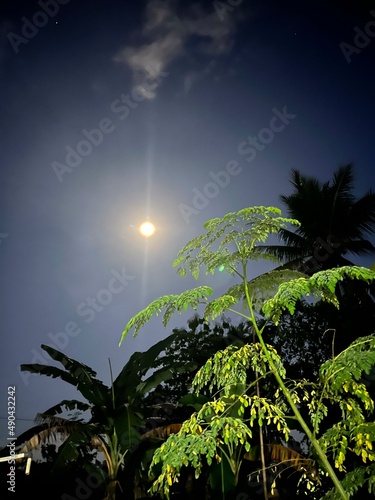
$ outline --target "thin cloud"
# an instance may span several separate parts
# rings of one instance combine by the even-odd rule
[[[135,85],[139,84],[144,75],[151,70],[157,73],[164,71],[171,63],[184,55],[186,45],[194,38],[194,49],[197,54],[211,57],[226,54],[232,49],[236,30],[236,16],[227,16],[224,21],[219,19],[214,9],[209,12],[204,11],[200,4],[192,4],[182,13],[177,14],[178,8],[178,3],[173,1],[149,0],[145,10],[145,21],[140,33],[141,43],[136,46],[127,46],[121,49],[113,58],[114,62],[121,64],[131,69]],[[194,70],[189,70],[184,78],[184,88],[187,92],[197,78]],[[145,98],[151,99],[155,97],[155,93],[146,89],[144,93]]]
[[[167,64],[181,54],[183,47],[183,41],[180,35],[176,32],[170,32],[163,36],[162,36],[156,41],[137,47],[125,47],[120,53],[115,56],[114,61],[127,64],[132,69],[134,78],[136,78],[144,75],[148,68],[152,68],[155,72],[159,73],[164,70]]]
[[[219,55],[227,53],[232,49],[234,42],[234,37],[236,29],[235,21],[237,16],[229,15],[222,21],[218,18],[217,13],[213,10],[209,13],[205,13],[200,5],[195,4],[191,8],[191,15],[185,20],[187,32],[189,35],[201,37],[202,39],[200,44],[202,52],[211,55]]]

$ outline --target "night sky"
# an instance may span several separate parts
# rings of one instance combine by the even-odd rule
[[[74,390],[60,381],[19,372],[20,363],[50,363],[39,346],[46,343],[91,366],[105,383],[110,384],[109,357],[115,377],[134,350],[145,350],[177,327],[183,327],[191,315],[173,318],[166,331],[158,317],[142,330],[135,340],[130,336],[118,347],[122,329],[131,317],[157,297],[207,282],[178,278],[172,264],[180,247],[202,231],[204,221],[251,205],[282,206],[279,195],[291,193],[290,169],[328,181],[339,165],[353,162],[357,197],[375,185],[374,161],[375,117],[374,79],[375,47],[375,5],[368,2],[227,0],[222,2],[84,0],[47,0],[33,1],[3,0],[0,9],[0,86],[1,90],[0,151],[0,252],[1,272],[0,445],[6,437],[6,387],[17,386],[17,434],[31,426],[36,414],[65,399],[78,396]],[[147,240],[137,232],[140,224],[147,219],[156,225],[156,234]],[[214,286],[224,287],[230,283],[222,274],[207,281]],[[254,276],[263,271],[262,265],[254,264]],[[356,263],[371,264],[373,258]]]

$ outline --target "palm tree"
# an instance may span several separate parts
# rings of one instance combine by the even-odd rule
[[[112,381],[110,388],[96,377],[96,372],[87,366],[46,345],[41,346],[53,360],[59,362],[64,368],[38,364],[22,364],[20,370],[61,379],[75,387],[81,394],[85,401],[73,400],[64,400],[38,415],[38,425],[18,438],[17,443],[23,445],[21,450],[30,450],[57,437],[64,440],[59,449],[56,465],[63,465],[72,460],[76,460],[80,453],[88,453],[94,449],[103,453],[106,465],[106,471],[101,471],[106,487],[106,500],[114,500],[119,486],[118,475],[123,466],[125,455],[130,454],[135,445],[140,442],[141,433],[152,410],[145,407],[142,401],[146,394],[161,383],[173,377],[181,368],[171,366],[155,371],[145,379],[147,373],[158,355],[174,341],[177,334],[172,334],[143,353],[137,352],[132,355],[116,379]],[[79,417],[69,418],[63,415],[67,412],[78,412]],[[86,411],[91,416],[87,419],[82,418]]]
[[[310,276],[318,271],[346,265],[354,265],[349,258],[375,254],[375,247],[368,237],[375,234],[375,193],[370,189],[359,199],[354,194],[354,175],[352,163],[338,167],[330,181],[323,183],[313,177],[305,176],[295,169],[291,173],[291,181],[294,191],[289,195],[281,195],[281,200],[286,205],[288,216],[299,221],[300,225],[294,232],[287,229],[280,229],[278,236],[283,244],[269,245],[261,245],[256,248],[259,252],[273,256],[284,264],[280,267],[295,269]],[[358,336],[373,333],[375,324],[374,285],[368,285],[361,282],[344,281],[338,291],[341,306],[339,311],[332,311],[331,322],[338,334],[334,339],[337,353],[347,346]]]
[[[354,185],[354,176],[352,164],[338,167],[330,181],[322,183],[316,178],[302,175],[296,170],[291,171],[291,182],[295,191],[289,196],[281,195],[281,200],[286,205],[288,216],[297,220],[302,224],[295,232],[285,229],[280,230],[279,237],[283,245],[270,245],[258,247],[259,251],[270,254],[278,258],[287,267],[292,267],[309,274],[324,269],[345,265],[352,265],[351,261],[345,256],[349,254],[360,256],[375,253],[375,246],[366,238],[375,233],[375,194],[370,190],[358,199],[353,195]]]

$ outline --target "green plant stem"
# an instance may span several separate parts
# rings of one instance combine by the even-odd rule
[[[348,500],[348,496],[343,487],[331,465],[325,453],[299,411],[291,396],[290,392],[284,383],[271,357],[267,347],[263,339],[262,334],[257,325],[254,312],[247,285],[246,270],[246,264],[243,265],[245,290],[246,298],[250,313],[250,320],[254,328],[264,353],[267,358],[270,367],[293,412],[322,462],[323,466],[335,485],[337,491],[343,500]]]
[[[260,451],[262,467],[263,488],[264,500],[268,500],[267,478],[266,471],[266,466],[264,450],[263,427],[259,424],[259,431]],[[258,399],[260,399],[260,386],[258,372],[259,371],[255,370],[256,382],[256,391]],[[253,335],[253,339],[254,345],[256,340],[255,333],[255,329],[253,326],[252,331]]]
[[[331,478],[338,492],[343,500],[348,500],[348,496],[343,487],[320,445],[318,441],[313,434],[300,413],[291,396],[289,391],[285,385],[276,368],[261,335],[257,332],[259,340],[262,346],[263,351],[265,354],[276,379],[284,394],[291,408],[297,419],[316,451],[323,464],[324,467]]]

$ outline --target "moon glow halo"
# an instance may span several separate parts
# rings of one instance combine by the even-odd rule
[[[153,235],[155,232],[155,227],[151,222],[147,221],[147,222],[142,223],[139,228],[140,233],[145,237],[149,237]]]

